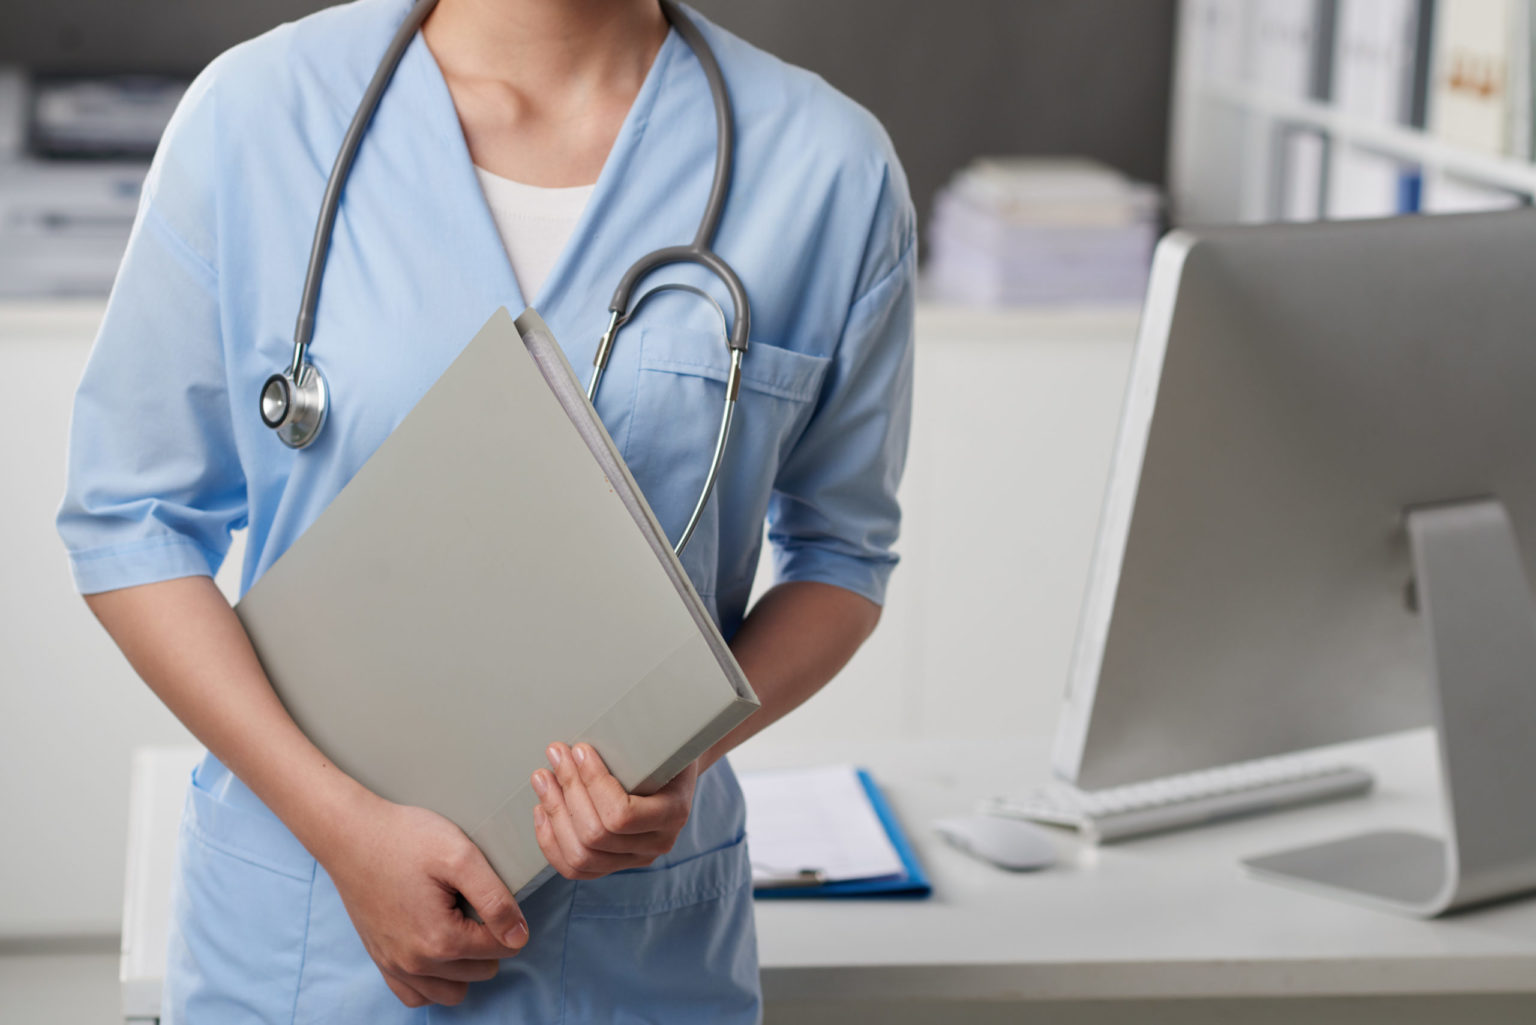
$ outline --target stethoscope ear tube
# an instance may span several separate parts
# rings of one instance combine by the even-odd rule
[[[667,291],[678,291],[692,294],[702,299],[712,307],[720,321],[722,335],[731,349],[736,350],[735,346],[730,344],[730,324],[721,306],[714,296],[699,287],[683,283],[669,282],[648,289],[633,304],[626,315],[611,310],[608,325],[600,340],[594,357],[593,368],[586,393],[588,400],[594,402],[597,391],[613,350],[618,331],[636,315],[647,300],[656,294]],[[746,351],[744,346],[739,351]]]

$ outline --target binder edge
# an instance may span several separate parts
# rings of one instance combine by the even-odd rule
[[[755,709],[761,704],[666,538],[666,534],[593,406],[586,398],[575,372],[547,324],[532,306],[513,320],[529,354],[564,411],[615,488],[625,506],[652,547],[739,698]]]

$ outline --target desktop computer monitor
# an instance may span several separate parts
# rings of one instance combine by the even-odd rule
[[[1536,569],[1536,212],[1174,231],[1157,249],[1054,756],[1057,774],[1086,788],[1104,787],[1425,725],[1438,725],[1447,768],[1484,759],[1453,782],[1459,818],[1494,817],[1488,788],[1536,790],[1536,761],[1523,762],[1536,744],[1536,624],[1527,583]],[[1386,901],[1415,902],[1445,859],[1424,847]],[[1536,873],[1536,824],[1512,842]],[[1340,854],[1356,871],[1375,856],[1363,848]]]

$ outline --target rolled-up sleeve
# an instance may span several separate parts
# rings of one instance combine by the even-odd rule
[[[916,244],[915,222],[903,180],[889,194],[869,243],[866,267],[872,280],[851,304],[817,410],[781,467],[769,505],[768,530],[777,581],[818,581],[845,588],[881,605],[897,556],[892,549],[901,526],[897,492],[906,458],[911,412]]]
[[[215,182],[212,100],[207,81],[201,79],[188,93],[166,133],[149,174],[134,229],[88,363],[76,393],[69,438],[67,484],[57,521],[79,591],[87,594],[185,576],[215,573],[247,511],[244,479],[234,442],[220,325],[218,274],[214,258]]]

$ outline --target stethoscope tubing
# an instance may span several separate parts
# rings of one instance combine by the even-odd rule
[[[730,366],[719,428],[704,484],[691,514],[673,550],[679,557],[695,532],[719,478],[729,440],[740,384],[742,362],[749,343],[751,326],[750,306],[745,287],[732,267],[711,248],[728,197],[734,162],[734,119],[727,86],[711,47],[690,19],[670,0],[659,0],[665,16],[694,53],[708,82],[715,112],[716,128],[716,157],[710,192],[693,241],[686,245],[665,247],[643,255],[624,272],[609,305],[610,321],[597,346],[587,394],[593,404],[619,332],[651,295],[670,288],[694,293],[708,299],[721,316],[723,331],[730,353]],[[734,311],[727,329],[724,314],[718,302],[704,290],[690,285],[664,285],[646,291],[631,305],[631,296],[641,281],[660,268],[680,263],[693,263],[712,273],[726,288]]]
[[[726,338],[732,350],[746,351],[750,335],[750,310],[745,287],[728,263],[710,248],[701,248],[696,242],[689,245],[665,247],[644,255],[625,272],[609,306],[610,313],[620,314],[619,327],[628,319],[629,299],[636,285],[655,270],[679,263],[694,263],[706,269],[722,282],[730,297],[734,313]]]
[[[315,315],[335,221],[345,184],[359,148],[384,93],[405,52],[438,0],[417,0],[395,34],[368,85],[348,127],[326,183],[308,261],[294,337],[295,344],[291,375],[298,380],[314,330]]]
[[[717,481],[723,462],[739,393],[744,349],[731,348],[729,369],[726,382],[726,397],[708,473],[693,510],[674,548],[674,553],[680,555],[698,526]],[[652,287],[640,295],[626,315],[612,314],[609,328],[600,344],[600,357],[595,360],[586,395],[590,403],[594,400],[607,360],[601,357],[602,346],[610,347],[617,330],[628,319],[633,317],[648,299],[663,291],[680,291],[693,294],[708,303],[716,313],[721,323],[722,335],[728,336],[728,322],[723,309],[713,295],[701,288],[686,283],[671,282]]]
[[[721,419],[703,489],[674,550],[679,556],[693,535],[719,477],[729,439],[751,327],[750,303],[742,280],[712,246],[728,198],[734,162],[734,118],[725,79],[710,45],[694,23],[672,0],[658,0],[665,17],[693,52],[709,84],[716,122],[716,152],[710,191],[695,236],[688,245],[663,247],[639,258],[622,275],[609,306],[610,321],[597,347],[586,397],[593,403],[619,332],[651,294],[673,288],[698,294],[709,300],[721,317],[723,334],[731,355]],[[322,281],[342,194],[359,148],[394,73],[437,0],[416,0],[393,36],[350,121],[327,180],[311,246],[295,328],[293,360],[287,375],[274,375],[263,388],[264,403],[268,388],[282,384],[282,409],[315,407],[318,411],[310,423],[298,426],[270,423],[290,447],[303,448],[313,440],[325,418],[329,395],[322,375],[308,361]],[[705,290],[689,285],[665,285],[650,289],[631,304],[634,289],[655,270],[678,263],[692,263],[705,269],[724,285],[733,308],[729,324],[719,303]],[[292,387],[277,379],[286,376]]]

